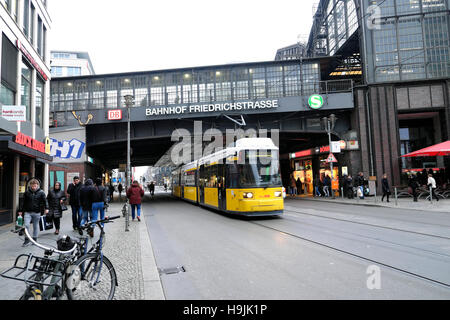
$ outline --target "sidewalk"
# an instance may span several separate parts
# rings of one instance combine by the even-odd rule
[[[396,200],[391,195],[389,204],[386,201],[386,197],[382,203],[381,200],[381,196],[373,197],[375,196],[369,196],[364,199],[356,198],[352,199],[337,197],[334,200],[330,197],[316,197],[301,195],[297,195],[294,199],[287,195],[286,200],[289,199],[302,200],[300,199],[316,201],[345,204],[351,205],[372,206],[403,209],[411,210],[430,211],[450,213],[450,199],[440,199],[439,201],[433,200],[431,203],[429,200],[419,199],[418,202],[414,202],[412,197],[400,198]]]
[[[130,220],[130,232],[125,232],[125,221],[123,217],[111,223],[105,225],[106,241],[104,248],[104,254],[110,259],[116,270],[118,282],[114,298],[116,300],[165,300],[160,278],[156,264],[146,224],[145,217],[142,213],[140,222]],[[15,226],[12,225],[0,227],[0,272],[12,267],[15,259],[19,254],[33,253],[43,256],[43,251],[33,246],[22,248],[23,238],[19,238],[17,234],[10,232]],[[23,282],[11,280],[0,277],[0,300],[17,300],[23,292],[25,286]],[[70,205],[61,221],[60,235],[66,234],[72,237],[77,237],[78,233],[72,230]],[[45,245],[56,245],[57,236],[53,234],[54,230],[39,233],[39,241]],[[122,216],[121,211],[123,203],[116,202],[111,204],[105,215],[114,216],[118,215]],[[94,238],[96,242],[98,235],[98,228]],[[142,210],[145,212],[145,202]]]

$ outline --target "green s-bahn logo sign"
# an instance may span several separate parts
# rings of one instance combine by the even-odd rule
[[[323,97],[320,95],[313,95],[309,97],[308,103],[310,107],[310,108],[315,109],[319,109],[323,107],[324,103]]]

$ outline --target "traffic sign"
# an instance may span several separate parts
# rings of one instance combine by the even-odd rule
[[[326,161],[329,163],[331,162],[336,163],[338,162],[332,153],[330,153]]]

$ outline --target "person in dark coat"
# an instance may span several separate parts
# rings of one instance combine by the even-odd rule
[[[382,203],[384,200],[385,195],[387,198],[387,202],[389,202],[389,199],[390,193],[391,195],[389,183],[387,178],[387,174],[385,174],[383,175],[382,184],[382,192],[383,190]]]
[[[39,180],[35,179],[31,179],[29,183],[29,187],[25,193],[22,205],[19,210],[18,215],[20,216],[24,215],[24,226],[29,232],[30,224],[33,223],[33,233],[32,237],[36,242],[38,237],[39,229],[39,223],[42,213],[48,214],[49,210],[48,202],[44,191],[40,189],[40,184]],[[23,246],[27,246],[31,241],[26,237]]]
[[[80,227],[84,225],[88,220],[93,218],[92,213],[92,206],[94,199],[94,194],[95,190],[93,186],[93,182],[92,179],[88,179],[80,190],[79,195],[81,211],[81,216]],[[79,232],[82,236],[82,232],[80,228]]]
[[[322,197],[320,196],[322,196],[320,190],[320,186],[321,182],[319,176],[316,176],[313,181],[314,191],[315,191],[314,196]]]
[[[417,194],[416,189],[420,187],[420,183],[418,181],[415,173],[412,173],[409,178],[408,185],[411,189],[411,190],[413,197],[414,200],[412,201],[416,202],[418,201],[417,198]]]
[[[137,181],[133,181],[133,183],[131,187],[127,190],[127,197],[131,206],[132,210],[132,220],[136,219],[135,218],[135,213],[137,207],[137,218],[140,223],[141,219],[140,221],[141,211],[141,200],[144,195],[144,191]]]
[[[97,221],[99,217],[101,221],[105,218],[105,207],[107,203],[107,192],[106,188],[102,185],[102,179],[98,177],[95,181],[93,196],[92,213],[92,221]]]
[[[154,196],[155,189],[155,185],[153,181],[152,181],[149,186],[149,191],[152,197]]]
[[[364,189],[365,181],[363,172],[360,172],[357,178],[355,178],[355,186],[358,187],[361,192],[361,194],[360,199],[364,199]]]
[[[81,214],[79,196],[79,192],[82,186],[82,185],[78,176],[77,176],[73,178],[73,183],[72,183],[68,186],[67,193],[69,196],[69,203],[71,207],[72,213],[72,221],[73,229],[76,230],[78,229],[81,219]]]
[[[326,197],[329,197],[331,194],[331,179],[328,174],[324,177],[323,183],[324,185],[324,193]]]
[[[121,183],[120,182],[118,186],[119,198],[119,202],[121,199],[121,194],[123,190],[123,187]]]
[[[343,195],[345,198],[347,195],[348,188],[347,183],[347,176],[348,178],[347,174],[345,174],[342,179]]]
[[[302,194],[302,183],[300,179],[300,177],[298,177],[296,181],[297,189],[297,193],[298,195]]]
[[[353,180],[353,179],[351,175],[348,175],[347,180],[347,195],[349,199],[353,199],[354,197],[354,192],[353,187],[354,189]]]
[[[110,183],[108,189],[109,187],[109,200],[112,204],[113,201],[115,188],[114,187],[112,184],[113,183]]]
[[[49,207],[49,213],[46,215],[53,220],[55,227],[55,234],[58,235],[60,228],[60,220],[63,213],[61,205],[65,202],[66,198],[66,194],[61,188],[61,182],[56,182],[53,188],[49,192],[47,196]]]

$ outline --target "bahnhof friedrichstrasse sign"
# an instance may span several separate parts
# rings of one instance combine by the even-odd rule
[[[162,115],[181,114],[204,113],[216,112],[239,111],[248,110],[263,109],[267,109],[278,108],[278,100],[262,100],[260,101],[255,101],[237,102],[227,103],[209,104],[197,105],[164,107],[156,108],[146,108],[146,116]]]

